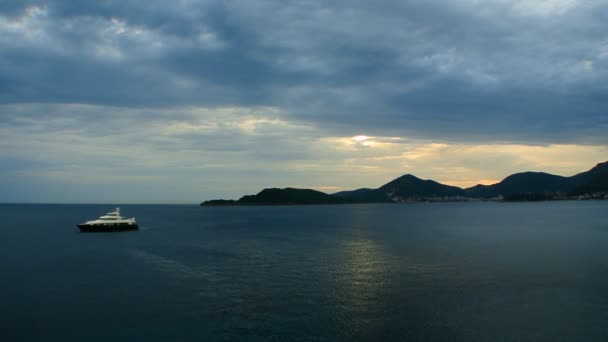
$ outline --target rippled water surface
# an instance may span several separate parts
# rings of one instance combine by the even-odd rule
[[[96,217],[113,208],[105,205],[0,205],[0,339],[4,341],[30,340],[117,341],[336,341],[607,341],[608,335],[608,202],[491,203],[254,207],[222,207],[122,205],[123,215],[136,217],[143,230],[123,233],[79,233],[74,224]]]

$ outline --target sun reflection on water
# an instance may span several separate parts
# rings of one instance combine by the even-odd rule
[[[340,243],[336,248],[337,267],[334,271],[334,298],[339,317],[338,319],[345,335],[354,336],[359,336],[372,327],[374,321],[383,316],[383,310],[387,289],[390,285],[388,282],[391,277],[388,273],[390,266],[390,255],[386,250],[384,245],[374,238],[373,233],[374,218],[368,210],[357,210],[351,219],[351,236]]]

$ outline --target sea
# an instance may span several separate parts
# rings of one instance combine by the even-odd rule
[[[526,203],[443,203],[277,206],[201,207],[194,205],[120,205],[123,216],[135,216],[142,230],[131,232],[105,233],[79,233],[76,224],[102,215],[118,205],[0,204],[0,341],[608,341],[608,201],[567,201]]]

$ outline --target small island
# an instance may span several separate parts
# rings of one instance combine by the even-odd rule
[[[238,200],[211,200],[201,203],[201,206],[219,206],[242,205],[301,205],[324,204],[347,204],[355,202],[349,198],[326,194],[322,192],[310,189],[284,188],[267,188],[255,195],[247,195],[242,197]]]

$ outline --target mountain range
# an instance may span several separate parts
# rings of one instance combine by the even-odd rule
[[[213,200],[200,203],[204,205],[293,204],[330,204],[400,202],[433,201],[494,200],[542,200],[580,198],[608,198],[608,161],[598,164],[589,170],[570,177],[566,177],[542,172],[524,172],[510,175],[498,183],[490,185],[478,185],[468,188],[463,188],[447,185],[431,180],[423,180],[411,174],[407,174],[395,179],[376,189],[366,188],[329,194],[310,189],[278,188],[265,189],[255,195],[246,195],[237,200]]]
[[[490,185],[478,185],[468,188],[462,188],[442,184],[432,180],[423,180],[409,174],[402,176],[376,189],[363,188],[351,191],[344,191],[333,194],[341,197],[350,198],[358,202],[392,202],[430,200],[484,199],[500,199],[513,200],[566,198],[586,195],[605,196],[608,191],[608,162],[602,162],[589,170],[570,177],[566,177],[542,172],[524,172],[510,175],[498,183]]]

